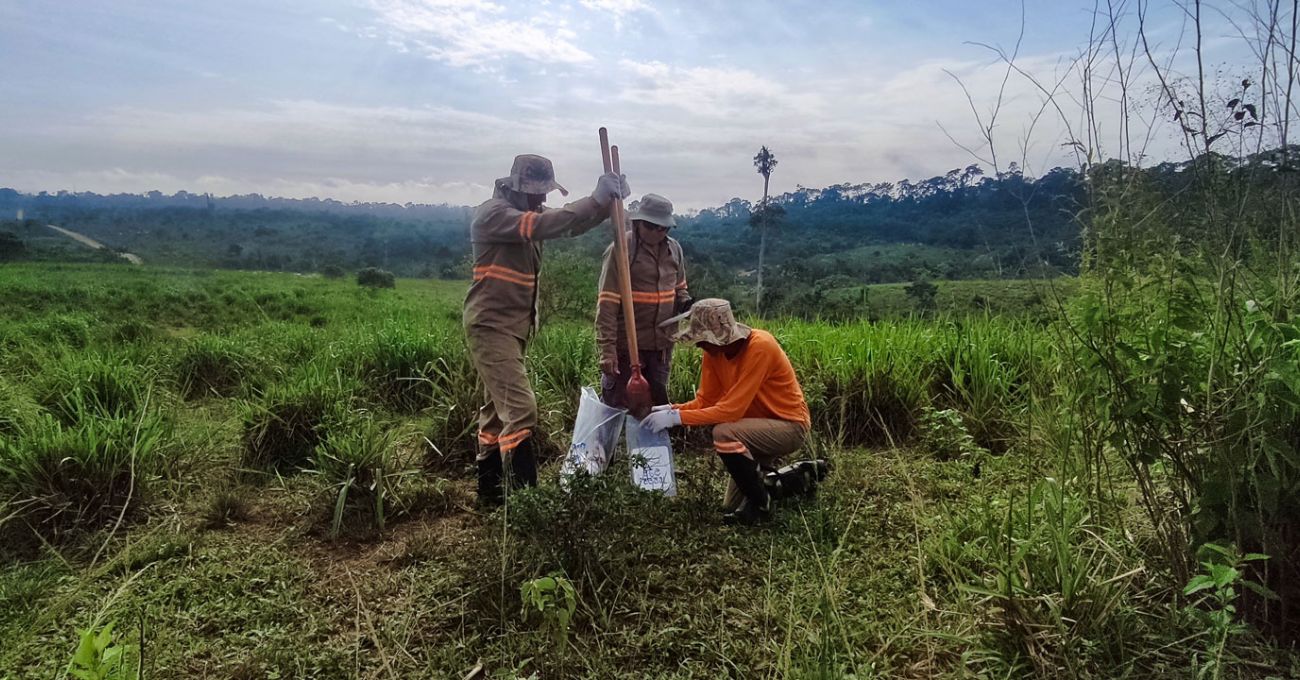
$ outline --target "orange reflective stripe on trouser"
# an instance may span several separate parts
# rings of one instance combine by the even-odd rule
[[[474,280],[478,281],[487,278],[491,278],[531,288],[535,286],[534,275],[522,272],[499,265],[481,265],[474,268]]]
[[[531,429],[524,429],[499,437],[499,445],[503,454],[511,452],[521,443],[529,437],[531,433]]]
[[[719,454],[744,454],[748,452],[747,448],[743,443],[735,441],[714,441],[715,448]]]
[[[525,341],[507,333],[481,327],[470,327],[467,331],[467,347],[484,389],[484,404],[479,410],[478,432],[490,435],[498,449],[491,446],[482,447],[480,457],[494,451],[509,452],[525,439],[537,422],[536,402],[524,366]]]

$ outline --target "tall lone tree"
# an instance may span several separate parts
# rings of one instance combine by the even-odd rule
[[[756,302],[756,311],[761,314],[762,306],[763,282],[763,275],[768,222],[768,193],[770,176],[778,162],[774,154],[764,145],[756,155],[753,160],[756,171],[763,176],[764,180],[763,196],[760,211],[761,216],[760,225],[760,246],[758,270]]]

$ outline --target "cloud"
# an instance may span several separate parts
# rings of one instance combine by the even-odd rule
[[[0,178],[36,190],[66,188],[138,192],[153,189],[332,197],[344,200],[378,200],[477,204],[490,195],[491,181],[506,172],[515,153],[555,153],[558,122],[542,114],[523,121],[445,107],[348,106],[309,100],[278,100],[261,105],[197,110],[116,107],[84,116],[73,122],[51,122],[31,126],[17,138],[0,132],[0,143],[13,153],[0,160]]]
[[[634,12],[648,10],[649,6],[641,0],[580,0],[580,4],[590,10],[607,12],[619,16]]]
[[[658,61],[640,62],[624,59],[618,64],[630,77],[619,93],[620,100],[643,105],[674,107],[702,116],[721,117],[744,111],[755,111],[776,108],[810,114],[816,110],[819,97],[812,94],[791,91],[787,86],[745,69],[723,66],[682,67]]]
[[[517,12],[487,0],[371,0],[370,5],[380,22],[398,42],[433,59],[458,67],[489,66],[508,57],[518,58],[545,64],[579,64],[592,61],[593,56],[575,44],[576,35],[561,17],[544,13],[520,18]],[[601,3],[626,4],[635,0],[592,0]]]

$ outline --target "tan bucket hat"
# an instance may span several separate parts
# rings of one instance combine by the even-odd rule
[[[687,327],[670,333],[670,337],[674,342],[694,344],[700,342],[706,342],[721,346],[746,338],[750,335],[751,328],[735,321],[730,303],[726,299],[708,298],[694,302],[690,310],[661,323],[660,327],[668,327],[679,323],[683,320],[688,320]]]
[[[664,227],[672,228],[677,226],[673,216],[673,206],[669,200],[657,194],[648,193],[642,196],[635,210],[629,212],[626,216],[628,220],[643,220]]]
[[[509,176],[497,179],[497,184],[524,194],[546,194],[553,190],[559,190],[563,196],[568,196],[568,191],[562,186],[556,182],[552,162],[548,159],[539,155],[526,154],[515,156]]]

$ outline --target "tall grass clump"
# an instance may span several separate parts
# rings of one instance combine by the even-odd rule
[[[168,421],[152,409],[127,416],[103,417],[85,404],[77,402],[82,411],[68,424],[46,413],[22,426],[15,437],[0,437],[0,488],[18,516],[44,535],[55,535],[77,528],[92,528],[138,504],[151,478],[167,465],[160,446],[169,429]]]
[[[96,318],[84,313],[67,313],[63,314],[55,314],[31,321],[22,325],[21,332],[30,340],[49,347],[65,347],[78,350],[87,348],[91,343],[93,336],[93,330],[97,324]]]
[[[1097,669],[1172,668],[1181,650],[1160,651],[1176,640],[1176,631],[1159,607],[1160,591],[1144,572],[1140,556],[1123,535],[1096,517],[1087,498],[1050,479],[1035,484],[1026,494],[994,494],[979,506],[962,511],[924,546],[945,609],[964,610],[972,622],[972,651],[968,656],[969,668],[996,676],[1088,677]]]
[[[367,385],[368,391],[378,402],[391,409],[409,413],[417,412],[434,406],[434,396],[445,391],[447,385],[441,384],[445,375],[436,368],[448,364],[448,358],[458,352],[464,353],[463,342],[459,336],[459,328],[431,327],[409,318],[390,321],[373,333],[365,333],[356,340],[358,356],[352,359],[357,365],[358,377]]]
[[[175,374],[182,395],[189,400],[207,396],[228,397],[235,395],[246,382],[257,376],[264,366],[264,361],[242,342],[228,337],[204,334],[188,340],[175,358]]]
[[[37,402],[67,425],[74,425],[87,416],[103,418],[130,418],[141,410],[148,398],[156,402],[162,397],[155,391],[156,373],[151,367],[136,362],[132,356],[117,353],[92,351],[83,353],[66,353],[47,358],[34,380],[32,389]]]
[[[383,531],[389,519],[420,505],[420,501],[430,501],[430,495],[446,489],[430,488],[416,463],[400,445],[399,432],[375,419],[373,413],[357,412],[329,430],[316,449],[311,470],[328,482],[333,500],[331,504],[329,537],[338,537],[348,513],[358,511],[367,528]]]
[[[546,456],[559,456],[568,442],[557,441],[549,434],[569,431],[573,425],[583,385],[598,385],[597,362],[593,332],[589,325],[561,324],[546,327],[529,346],[529,371],[538,402],[542,450]]]
[[[395,451],[395,432],[385,428],[369,414],[356,414],[346,418],[326,433],[314,451],[313,470],[330,483],[334,498],[329,536],[337,537],[343,524],[345,513],[349,507],[359,506],[365,509],[372,526],[381,532],[385,527],[387,506],[403,472],[398,469]]]
[[[327,350],[325,336],[318,330],[302,324],[283,321],[271,321],[237,330],[228,336],[235,346],[241,348],[247,353],[264,361],[268,366],[278,369],[283,373],[289,373],[303,368]]]
[[[0,437],[9,437],[16,436],[25,425],[31,424],[41,415],[41,409],[26,391],[0,376]]]
[[[248,468],[285,470],[301,468],[310,462],[315,451],[332,427],[346,420],[348,409],[356,391],[356,385],[333,366],[320,362],[296,372],[283,381],[275,383],[242,404],[242,462]]]
[[[511,494],[506,521],[517,546],[513,552],[520,578],[559,570],[568,575],[591,600],[599,602],[616,596],[629,574],[646,564],[683,564],[695,558],[692,542],[700,538],[685,529],[699,523],[692,514],[700,512],[695,499],[674,501],[656,493],[641,490],[628,482],[626,475],[613,472],[598,476],[579,474],[572,478],[567,492],[552,484]],[[648,537],[660,535],[669,526],[678,527],[673,540],[654,540]]]
[[[1036,399],[1046,396],[1051,391],[1048,373],[1049,340],[1039,328],[1013,320],[982,320],[946,324],[945,340],[932,360],[935,367],[934,402],[960,411],[976,443],[992,452],[1003,452],[1024,433],[1029,409]]]
[[[873,323],[862,322],[833,326],[788,321],[772,327],[789,355],[802,384],[814,418],[814,427],[843,446],[903,444],[915,435],[917,421],[925,408],[953,408],[960,412],[980,445],[995,451],[1003,451],[1022,429],[1023,416],[1037,383],[1044,380],[1038,367],[1047,351],[1039,330],[1020,321],[989,319],[957,319],[928,322],[908,321]]]

